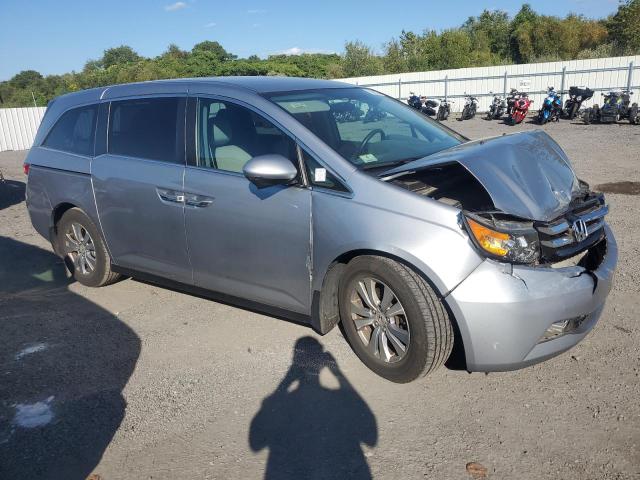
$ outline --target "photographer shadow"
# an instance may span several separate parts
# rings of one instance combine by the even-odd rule
[[[126,403],[122,391],[131,376],[140,353],[141,343],[137,335],[114,315],[69,289],[72,279],[67,278],[62,261],[51,252],[13,239],[0,236],[0,441],[0,479],[50,479],[83,480],[94,470],[124,418]]]
[[[252,420],[249,436],[250,448],[256,452],[268,447],[269,455],[264,478],[268,480],[279,479],[323,479],[334,478],[371,479],[371,474],[360,444],[375,446],[378,438],[376,420],[370,408],[341,372],[333,356],[314,338],[307,336],[298,339],[294,348],[292,365],[274,392],[264,400],[260,410]],[[338,382],[340,388],[332,389],[320,384],[320,374],[324,367],[328,369]]]

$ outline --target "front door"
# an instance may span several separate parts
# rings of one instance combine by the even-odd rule
[[[184,226],[183,179],[185,167],[184,144],[184,124],[186,99],[177,97],[162,97],[158,98],[139,98],[110,102],[107,151],[95,157],[91,166],[96,202],[101,225],[115,265],[154,274],[187,283],[192,283],[192,274],[187,252]]]
[[[194,140],[196,144],[196,165],[186,167],[184,190],[185,194],[185,219],[188,247],[196,285],[245,299],[302,313],[308,313],[310,302],[310,191],[302,185],[257,187],[243,176],[242,167],[251,157],[269,153],[283,154],[298,166],[295,142],[270,122],[251,110],[230,102],[213,99],[200,98],[194,110],[197,117]]]

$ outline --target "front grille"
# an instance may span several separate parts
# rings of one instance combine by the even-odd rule
[[[535,226],[539,234],[542,259],[549,262],[556,262],[571,257],[595,244],[604,237],[604,217],[609,211],[608,207],[604,202],[604,197],[601,193],[590,197],[559,218],[551,222],[536,222]]]

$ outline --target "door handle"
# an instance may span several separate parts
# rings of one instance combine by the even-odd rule
[[[211,197],[193,194],[185,194],[185,204],[192,207],[199,208],[204,208],[212,204],[214,199]]]
[[[179,203],[181,204],[185,202],[185,197],[184,193],[172,190],[165,189],[157,187],[156,190],[158,195],[161,200],[174,203]]]

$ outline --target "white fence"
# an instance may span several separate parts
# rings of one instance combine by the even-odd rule
[[[554,86],[564,94],[572,86],[586,86],[596,91],[594,97],[582,106],[587,106],[601,102],[600,93],[615,88],[622,88],[634,91],[633,101],[638,101],[640,90],[640,56],[633,56],[571,61],[470,68],[397,74],[341,79],[341,81],[370,87],[388,95],[405,100],[411,92],[429,97],[446,98],[453,101],[453,111],[461,111],[466,93],[478,97],[480,102],[479,111],[487,110],[492,98],[491,92],[504,94],[512,88],[528,92],[534,101],[534,107],[541,105],[547,86]],[[41,107],[0,109],[0,151],[27,149],[31,147],[38,127],[46,109]]]
[[[0,151],[15,150],[23,150],[31,148],[38,128],[46,110],[46,107],[32,107],[28,108],[12,108],[0,109]]]
[[[602,102],[600,93],[615,88],[635,90],[633,101],[638,101],[640,86],[640,56],[619,57],[542,63],[469,68],[384,75],[341,79],[340,81],[367,86],[386,94],[403,100],[407,99],[411,92],[429,97],[446,98],[455,102],[452,106],[453,111],[460,111],[464,103],[465,92],[479,98],[479,111],[487,111],[493,96],[490,92],[503,95],[513,88],[523,91],[527,91],[534,102],[533,108],[541,104],[548,86],[553,86],[559,91],[566,93],[570,86],[586,86],[596,91],[594,97],[582,106],[587,106]]]

